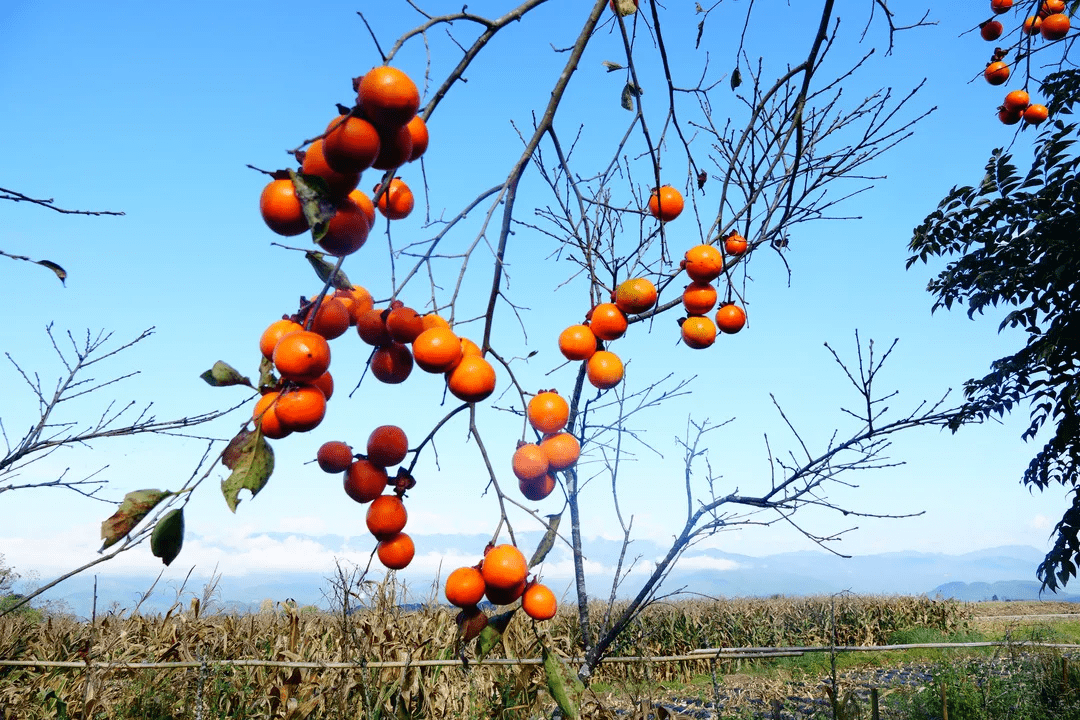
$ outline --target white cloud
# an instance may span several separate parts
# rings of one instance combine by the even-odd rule
[[[1050,530],[1054,525],[1054,521],[1050,518],[1041,514],[1037,514],[1033,519],[1031,525],[1035,530]]]

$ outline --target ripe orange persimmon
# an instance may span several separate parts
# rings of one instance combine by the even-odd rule
[[[423,155],[427,148],[429,143],[429,133],[425,122],[421,116],[417,115],[408,122],[406,127],[411,137],[411,151],[408,161],[414,161]]]
[[[263,220],[271,230],[280,235],[287,236],[293,236],[302,234],[310,228],[303,212],[302,204],[297,196],[294,184],[290,178],[272,180],[264,189],[260,196],[260,210]]]
[[[383,425],[374,429],[367,440],[367,458],[372,464],[383,467],[389,467],[397,465],[403,461],[408,451],[408,442],[406,434],[400,427],[393,425]]]
[[[984,77],[989,84],[997,86],[1006,82],[1010,75],[1010,69],[1003,61],[995,61],[988,64],[984,72]]]
[[[416,364],[426,371],[433,373],[444,372],[454,366],[461,359],[461,340],[449,328],[436,326],[426,329],[418,335],[413,342],[412,349]]]
[[[733,334],[738,332],[745,326],[746,318],[745,310],[733,303],[723,305],[719,308],[716,314],[716,326],[723,332],[727,334]]]
[[[542,500],[549,496],[554,489],[556,482],[554,475],[549,472],[535,478],[529,480],[519,479],[519,489],[526,498],[534,502]]]
[[[1048,109],[1043,104],[1033,104],[1028,106],[1023,115],[1023,119],[1025,123],[1037,126],[1048,118]]]
[[[734,232],[725,239],[724,246],[725,252],[730,255],[738,257],[744,254],[748,247],[748,243],[745,237]]]
[[[717,278],[723,271],[723,258],[719,250],[712,245],[700,244],[687,251],[683,260],[680,265],[695,282],[707,283]]]
[[[480,348],[472,341],[467,338],[460,337],[461,349],[461,355],[458,361],[452,364],[444,373],[444,377],[449,381],[451,374],[465,357],[482,357],[483,354]]]
[[[271,439],[279,439],[291,434],[291,430],[284,429],[276,414],[276,402],[281,393],[277,391],[272,391],[262,395],[254,407],[252,417],[264,436]]]
[[[559,335],[559,349],[568,360],[587,360],[597,351],[597,339],[590,326],[579,324],[568,327]]]
[[[400,301],[394,301],[386,318],[386,327],[391,337],[396,341],[402,343],[412,343],[424,330],[422,318],[413,308],[406,306]]]
[[[1030,103],[1030,98],[1028,93],[1023,90],[1013,90],[1006,95],[1003,106],[1006,110],[1014,112],[1019,111],[1021,112],[1027,108]]]
[[[303,326],[289,319],[282,319],[274,322],[266,328],[260,338],[259,344],[260,350],[266,359],[272,359],[274,349],[279,341],[284,335],[303,330]]]
[[[703,315],[711,311],[716,304],[718,296],[716,289],[710,282],[703,283],[695,282],[687,285],[682,296],[683,305],[689,315]]]
[[[420,100],[418,88],[405,73],[395,68],[387,66],[378,66],[366,73],[357,84],[357,99],[365,116],[378,126],[389,127],[405,125],[414,117],[419,107]]]
[[[1039,15],[1044,18],[1050,15],[1064,12],[1066,7],[1064,0],[1044,0],[1039,9]]]
[[[322,391],[326,400],[330,400],[333,394],[334,388],[334,382],[331,374],[328,370],[310,383]]]
[[[980,36],[987,41],[993,41],[998,39],[1001,35],[1003,31],[1003,24],[996,20],[988,20],[980,24]]]
[[[311,382],[327,371],[330,363],[330,349],[326,339],[317,333],[301,330],[283,336],[276,345],[273,354],[273,361],[279,374],[286,379],[304,383]]]
[[[528,481],[543,476],[549,470],[549,459],[538,445],[531,443],[522,443],[516,450],[512,457],[512,468],[515,475],[519,480]]]
[[[389,569],[399,570],[408,566],[414,557],[415,547],[411,537],[405,533],[401,532],[380,542],[377,547],[377,554],[383,565]]]
[[[323,141],[323,150],[325,159],[328,165],[337,172],[346,173],[363,171],[371,166],[380,151],[380,139],[377,129],[365,119],[352,115],[335,117],[328,125]]]
[[[619,284],[612,294],[612,300],[620,310],[628,314],[639,314],[651,309],[657,301],[657,291],[655,285],[646,278],[631,278]]]
[[[663,222],[672,221],[679,216],[684,208],[684,201],[680,191],[669,185],[665,185],[652,192],[648,202],[649,213]]]
[[[386,309],[372,307],[356,316],[356,325],[359,336],[365,343],[379,347],[387,345],[393,342],[386,325],[386,317],[387,313]]]
[[[590,383],[599,389],[608,389],[614,387],[622,380],[624,371],[623,364],[617,355],[609,351],[598,351],[589,358],[587,365],[587,375]]]
[[[486,588],[482,573],[476,567],[462,567],[456,569],[447,577],[444,587],[444,591],[447,601],[456,606],[464,608],[474,606],[480,602],[483,598]]]
[[[369,506],[366,515],[366,524],[370,532],[379,540],[386,540],[401,532],[407,523],[407,512],[401,499],[395,494],[383,495],[374,499]]]
[[[406,183],[399,178],[393,178],[390,183],[389,188],[377,201],[378,211],[389,219],[394,220],[403,219],[409,215],[413,209],[415,200],[412,192]],[[374,191],[377,195],[381,186],[376,186]]]
[[[377,466],[365,459],[353,461],[347,469],[344,478],[344,490],[355,501],[362,504],[367,503],[382,495],[388,483],[388,478],[385,468]]]
[[[990,4],[992,11],[996,14],[1002,14],[1009,11],[1012,8],[1013,0],[991,0]]]
[[[351,324],[355,325],[360,315],[374,308],[374,301],[369,291],[359,285],[355,285],[350,289],[339,289],[333,294],[345,304],[351,315]]]
[[[703,316],[691,316],[684,319],[681,324],[681,333],[684,343],[689,347],[695,349],[701,349],[711,346],[716,340],[717,328],[711,319]]]
[[[425,330],[437,327],[448,329],[451,329],[449,322],[436,313],[429,313],[422,316],[423,326]]]
[[[275,408],[276,415],[283,428],[292,432],[307,432],[318,426],[325,416],[326,408],[326,400],[321,390],[313,385],[302,385],[298,387],[282,392],[277,401]]]
[[[610,341],[619,338],[627,331],[628,321],[624,312],[614,303],[600,303],[589,312],[589,326],[594,335],[603,340]]]
[[[413,359],[409,348],[403,344],[392,341],[390,344],[378,347],[371,357],[370,368],[373,375],[382,382],[389,384],[398,384],[405,381],[411,373],[413,366]]]
[[[338,338],[349,329],[351,317],[344,303],[335,297],[329,295],[324,297],[315,314],[309,329],[322,336],[328,340]],[[311,315],[312,309],[308,308],[304,316]]]
[[[567,432],[558,432],[544,437],[540,444],[540,448],[548,458],[550,470],[564,470],[574,465],[580,457],[580,445],[577,439],[571,434]]]
[[[316,176],[322,178],[327,184],[331,197],[340,199],[346,197],[359,184],[360,172],[354,172],[340,173],[330,167],[325,158],[322,140],[315,140],[305,151],[301,169],[302,174]]]
[[[1022,26],[1022,32],[1028,35],[1034,35],[1040,33],[1042,23],[1042,19],[1036,15],[1037,16],[1031,16],[1025,19]]]
[[[522,596],[522,608],[528,616],[536,620],[548,620],[554,617],[557,611],[557,601],[552,591],[545,585],[534,582],[527,586]]]
[[[364,203],[370,204],[370,200],[360,191],[353,189],[347,197],[336,204],[335,213],[328,223],[326,233],[318,241],[319,246],[329,254],[340,257],[350,255],[364,245],[369,235],[372,224],[369,220]]]
[[[481,568],[481,572],[487,589],[510,590],[525,582],[528,571],[528,566],[525,558],[518,548],[510,544],[501,544],[488,551],[484,557]]]
[[[1061,13],[1049,14],[1042,22],[1039,29],[1044,39],[1051,41],[1059,40],[1065,37],[1071,29],[1071,24],[1068,15]]]
[[[340,441],[327,441],[320,446],[317,452],[317,463],[324,472],[331,473],[345,472],[354,460],[352,449],[348,444]]]
[[[466,402],[478,402],[490,396],[496,387],[496,377],[494,369],[483,357],[471,355],[465,355],[449,374],[447,384],[450,391],[456,397]]]
[[[568,421],[570,408],[568,402],[554,390],[538,392],[529,402],[527,408],[527,416],[532,427],[542,434],[548,434],[557,432],[563,429]]]

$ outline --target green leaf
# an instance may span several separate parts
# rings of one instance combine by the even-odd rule
[[[335,274],[334,269],[337,263],[332,263],[327,261],[323,253],[315,251],[306,251],[305,256],[314,269],[320,280],[325,283],[329,281],[332,287],[344,290],[350,290],[353,286],[346,274],[339,268]]]
[[[183,512],[182,508],[172,510],[159,520],[154,529],[151,536],[151,550],[153,555],[162,559],[163,563],[167,566],[177,557],[183,545],[184,525]]]
[[[277,386],[279,380],[274,373],[275,367],[272,360],[264,356],[260,362],[259,373],[259,384],[258,389],[261,391],[271,389]]]
[[[515,608],[490,618],[479,634],[477,641],[477,661],[483,660],[501,641],[507,627],[517,609]]]
[[[254,431],[242,431],[232,439],[223,454],[222,462],[233,471],[221,484],[222,492],[231,511],[235,512],[239,502],[238,493],[244,489],[250,490],[253,499],[266,484],[274,469],[274,456],[271,448],[259,430]]]
[[[104,541],[102,551],[115,544],[128,535],[141,520],[160,502],[174,493],[152,489],[145,489],[127,493],[124,498],[118,510],[109,518],[102,523],[101,530],[101,537]]]
[[[201,374],[200,377],[211,386],[220,387],[238,385],[245,385],[252,388],[250,379],[242,375],[232,367],[222,361],[216,361],[211,369]]]
[[[542,538],[529,562],[529,568],[534,567],[543,561],[550,550],[553,548],[557,535],[558,528],[561,520],[561,512],[560,514],[547,516],[549,522],[547,530]]]
[[[305,175],[289,170],[289,176],[293,181],[297,196],[303,205],[304,214],[311,228],[313,240],[318,243],[326,234],[329,222],[336,212],[334,205],[328,198],[329,192],[329,187],[324,179],[313,175]]]
[[[585,691],[585,687],[581,681],[559,656],[549,650],[546,644],[541,643],[543,664],[549,690],[553,698],[562,712],[563,717],[569,720],[578,720],[580,716],[580,710],[581,698]]]

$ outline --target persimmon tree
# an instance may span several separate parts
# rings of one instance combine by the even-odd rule
[[[425,483],[418,470],[443,434],[463,427],[487,484],[474,490],[495,496],[490,557],[458,576],[446,594],[461,605],[461,647],[479,632],[489,648],[522,604],[533,617],[545,615],[551,604],[531,575],[557,543],[572,550],[581,647],[558,649],[584,658],[572,673],[556,657],[538,624],[548,677],[564,715],[577,716],[575,695],[635,616],[661,597],[663,583],[689,546],[726,528],[786,523],[826,548],[839,532],[805,527],[796,515],[808,506],[835,510],[848,517],[875,514],[831,501],[828,490],[850,473],[888,467],[890,439],[898,432],[954,422],[954,412],[940,401],[891,410],[880,374],[892,349],[857,340],[855,361],[835,360],[855,391],[831,438],[815,448],[774,401],[789,451],[768,442],[769,477],[733,485],[711,470],[707,448],[725,423],[691,417],[677,447],[683,462],[670,470],[686,512],[669,548],[637,588],[628,588],[633,517],[624,511],[622,490],[633,476],[631,455],[650,448],[628,428],[691,389],[691,379],[640,375],[618,352],[622,335],[648,333],[707,352],[718,342],[738,342],[751,313],[749,263],[772,256],[762,272],[793,273],[786,252],[806,221],[846,218],[842,203],[872,187],[875,160],[909,136],[924,113],[911,108],[918,87],[859,94],[844,90],[872,61],[871,37],[890,50],[898,32],[920,26],[925,16],[901,23],[883,0],[861,6],[864,52],[847,61],[832,56],[842,31],[833,0],[822,0],[805,36],[786,44],[793,56],[767,62],[752,56],[746,29],[756,22],[755,7],[699,6],[692,26],[654,1],[621,0],[576,7],[578,29],[570,43],[550,48],[560,67],[548,78],[532,77],[549,89],[527,126],[515,125],[521,149],[505,157],[480,155],[500,179],[454,207],[426,177],[443,143],[471,141],[438,135],[444,99],[497,60],[488,52],[494,37],[526,28],[547,0],[527,0],[495,18],[462,11],[436,16],[409,1],[421,24],[388,43],[364,10],[360,15],[379,63],[353,80],[347,103],[294,148],[296,163],[267,173],[260,207],[268,228],[285,237],[309,233],[315,244],[290,248],[315,268],[324,285],[279,321],[268,316],[257,383],[221,361],[203,375],[212,385],[256,387],[261,393],[248,424],[178,490],[131,493],[108,537],[126,549],[151,536],[166,563],[176,556],[183,536],[182,504],[222,463],[229,469],[221,490],[233,510],[245,489],[253,498],[272,477],[273,444],[316,428],[326,411],[350,400],[335,392],[329,342],[358,342],[343,333],[353,324],[372,353],[351,397],[378,381],[407,388],[413,369],[446,375],[447,409],[433,396],[428,431],[395,452],[386,427],[359,453],[332,437],[317,458],[322,469],[342,474],[345,494],[366,506],[375,555],[390,569],[405,567],[415,551],[401,511]],[[568,327],[562,337],[531,338],[524,303],[510,280],[514,253],[536,249],[566,261],[535,279],[578,299],[555,308]],[[600,152],[577,145],[582,121],[568,98],[588,52],[601,52],[612,82],[607,112],[616,131]],[[602,511],[617,516],[624,548],[600,617],[590,604],[585,529]],[[454,46],[409,77],[396,65],[402,48],[429,45],[445,33]],[[489,440],[510,421],[522,427],[517,449],[496,446]],[[720,41],[731,48],[732,71],[717,71],[707,48]],[[607,509],[581,501],[590,482],[611,487]],[[543,530],[540,547],[515,549],[517,527]],[[695,52],[670,53],[667,38],[673,29],[680,38],[696,35]],[[389,253],[389,277],[370,277],[372,253]],[[507,609],[493,622],[475,603],[484,596]],[[573,379],[550,391],[550,372],[569,363]],[[379,175],[372,196],[356,189],[362,172]]]
[[[1015,72],[999,116],[1002,122],[1030,130],[1049,118],[1029,149],[1019,132],[1011,138],[1022,150],[1002,146],[993,151],[978,184],[955,187],[914,231],[907,267],[945,257],[949,262],[928,284],[934,310],[966,305],[969,318],[1004,305],[1008,310],[998,327],[1023,330],[1024,344],[1014,353],[993,361],[987,375],[965,382],[965,403],[950,425],[955,430],[963,423],[1003,416],[1022,406],[1030,407],[1030,421],[1021,437],[1043,443],[1023,474],[1022,484],[1043,490],[1056,483],[1070,489],[1074,498],[1055,528],[1056,542],[1035,572],[1045,588],[1055,591],[1075,576],[1080,557],[1080,411],[1076,370],[1080,357],[1080,300],[1076,280],[1080,265],[1076,242],[1080,227],[1076,204],[1080,196],[1077,174],[1080,161],[1076,153],[1077,125],[1068,121],[1080,96],[1080,73],[1068,66],[1070,42],[1060,40],[1070,24],[1064,3],[1023,2],[1005,19],[1018,26],[1024,18],[1041,18],[1042,34],[1024,34],[1008,48],[996,48],[991,61]],[[1038,83],[1043,102],[1021,89]],[[1031,152],[1030,165],[1014,156]],[[1039,78],[1050,62],[1053,71]],[[1022,93],[1016,108],[1007,107]],[[1048,36],[1046,27],[1058,28]]]

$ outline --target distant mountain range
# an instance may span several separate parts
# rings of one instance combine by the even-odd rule
[[[971,600],[1038,598],[1038,586],[1033,574],[1044,553],[1027,546],[1004,546],[958,555],[908,551],[844,558],[822,552],[804,551],[756,557],[695,548],[688,550],[663,586],[663,592],[683,591],[713,597],[769,596],[774,595],[803,596],[849,591],[859,594],[929,595]],[[329,580],[333,569],[308,568],[291,572],[253,572],[223,576],[219,584],[215,605],[221,609],[241,611],[256,609],[266,601],[277,602],[291,599],[302,605],[332,606]],[[98,575],[98,612],[117,606],[130,609],[152,582],[153,577]],[[488,542],[486,536],[454,535],[416,535],[418,552],[435,547],[443,558],[443,575]],[[608,597],[620,547],[617,541],[593,540],[589,541],[590,595]],[[616,594],[624,597],[635,591],[664,549],[645,540],[633,543],[622,571],[636,557],[636,562]],[[44,597],[64,602],[77,616],[88,617],[93,603],[93,576],[80,576],[67,581]],[[433,590],[438,556],[425,563],[413,562],[419,569],[398,574],[410,590],[403,602],[443,601]],[[558,593],[572,592],[572,565],[568,549],[556,546],[541,569],[546,582]],[[350,549],[350,538],[330,535],[320,537],[265,533],[259,536],[263,541],[280,542],[299,538],[319,545],[331,555]],[[164,612],[177,600],[176,582],[159,586],[141,608],[143,612]],[[193,596],[201,595],[207,576],[198,567],[179,599],[186,607]],[[535,547],[540,536],[521,532],[517,537],[521,547]],[[1062,601],[1080,598],[1059,593],[1048,597]]]

